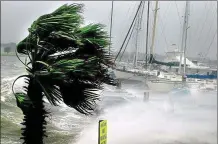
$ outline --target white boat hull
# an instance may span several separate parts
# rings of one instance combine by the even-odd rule
[[[126,72],[117,70],[113,70],[115,75],[117,79],[123,79],[134,80],[141,81],[145,81],[145,77],[143,76],[138,75],[133,73],[134,72]]]
[[[154,92],[169,92],[174,89],[177,88],[183,87],[185,85],[181,82],[175,81],[176,82],[170,81],[148,81],[147,83],[149,90],[153,91]]]
[[[116,76],[116,78],[121,79],[127,79],[132,77],[135,75],[133,73],[129,73],[121,71],[115,70],[114,71],[114,72]]]

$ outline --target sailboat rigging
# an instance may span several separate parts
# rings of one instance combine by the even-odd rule
[[[114,61],[116,61],[118,57],[120,55],[120,51],[121,52],[126,41],[131,29],[132,29],[134,23],[136,18],[138,15],[138,13],[141,7],[143,1],[141,1],[139,5],[136,13],[130,27],[123,42],[120,49],[117,54]]]
[[[170,70],[167,72],[160,72],[157,74],[157,78],[154,80],[148,80],[147,84],[150,89],[157,91],[164,91],[166,92],[171,90],[175,88],[176,85],[177,89],[179,87],[189,87],[193,85],[193,83],[198,84],[199,79],[195,78],[211,79],[218,76],[211,76],[207,74],[209,76],[202,76],[194,77],[193,74],[189,75],[187,73],[187,69],[189,69],[189,73],[193,73],[194,70],[200,71],[199,70],[207,71],[211,71],[210,67],[205,67],[199,66],[190,61],[186,58],[187,42],[187,35],[189,27],[188,24],[189,20],[190,2],[186,1],[185,15],[184,20],[183,26],[182,43],[181,50],[182,51],[178,52],[177,51],[171,52],[171,57],[176,57],[174,58],[170,58],[176,60],[180,59],[180,62],[176,61],[164,62],[158,61],[153,58],[153,54],[151,54],[149,62],[151,63],[149,64],[156,64],[168,66],[170,67]],[[177,70],[179,65],[179,69],[177,75],[176,73],[172,73],[171,68],[172,68],[176,68]],[[182,65],[183,67],[183,73],[182,70]],[[187,78],[191,78],[192,79],[187,79]],[[205,83],[207,83],[206,80]]]
[[[210,67],[203,67],[195,64],[186,58],[188,28],[188,24],[190,8],[190,2],[186,1],[185,15],[184,19],[183,28],[182,41],[182,45],[179,51],[169,52],[167,53],[167,57],[171,55],[168,54],[173,54],[174,58],[165,62],[156,60],[154,57],[155,30],[157,21],[158,1],[156,1],[155,7],[154,20],[152,34],[152,40],[150,50],[148,50],[148,44],[149,22],[149,17],[150,1],[148,1],[147,22],[146,44],[145,59],[144,65],[141,67],[139,67],[138,63],[138,37],[141,26],[142,17],[144,6],[144,2],[141,1],[139,5],[130,27],[121,46],[117,55],[116,54],[115,62],[119,56],[121,62],[121,60],[129,42],[134,30],[136,30],[135,53],[133,60],[133,68],[125,68],[131,65],[130,64],[128,59],[128,63],[122,62],[118,63],[120,67],[115,67],[115,73],[120,72],[119,76],[129,74],[128,77],[133,77],[142,76],[146,79],[148,86],[151,90],[153,89],[157,91],[159,87],[161,91],[169,91],[176,87],[183,87],[193,82],[189,79],[184,79],[187,75],[187,78],[191,78],[191,74],[195,71],[204,70],[210,70]],[[160,67],[154,67],[156,63],[156,65]],[[147,68],[149,63],[149,69]],[[183,66],[183,72],[181,71]],[[176,70],[176,72],[173,71]],[[152,65],[152,70],[151,68]]]

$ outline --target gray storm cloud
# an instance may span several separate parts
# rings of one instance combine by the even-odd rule
[[[28,34],[27,29],[35,19],[36,19],[41,15],[51,12],[63,4],[73,2],[67,1],[16,1],[1,1],[1,43],[14,42],[18,42]],[[206,54],[211,59],[216,59],[217,55],[217,1],[190,1],[190,21],[189,23],[190,27],[188,33],[188,40],[187,47],[189,56],[196,56],[200,53]],[[154,49],[155,53],[163,55],[167,50],[172,50],[171,45],[176,44],[179,48],[181,44],[181,34],[185,5],[185,1],[159,1],[159,7],[157,20],[156,35]],[[112,37],[113,49],[117,50],[120,48],[137,8],[139,1],[114,1],[114,11]],[[104,24],[107,26],[107,30],[109,31],[110,21],[111,1],[77,1],[77,3],[85,3],[84,15],[86,23],[95,22],[99,22]],[[145,9],[143,17],[142,28],[139,41],[140,43],[140,50],[142,53],[145,49],[146,27],[147,2],[145,2]],[[153,20],[153,13],[151,10],[149,31],[151,32]],[[151,1],[151,8],[154,9],[155,2]],[[132,46],[134,46],[134,40],[132,40]],[[127,51],[131,51],[129,47]]]

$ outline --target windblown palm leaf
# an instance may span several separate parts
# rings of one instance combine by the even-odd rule
[[[84,114],[89,114],[93,111],[93,107],[99,95],[94,92],[97,90],[102,89],[101,83],[114,84],[114,81],[109,76],[107,71],[108,67],[112,66],[112,60],[108,53],[107,46],[109,45],[107,32],[104,30],[104,26],[100,24],[92,24],[82,27],[83,21],[81,14],[83,5],[79,4],[74,4],[70,5],[63,5],[52,13],[41,16],[35,21],[33,23],[29,29],[29,35],[17,45],[17,52],[28,55],[30,62],[25,65],[29,75],[26,75],[28,87],[24,87],[25,93],[15,93],[18,105],[23,111],[26,117],[25,121],[37,119],[39,121],[37,126],[39,126],[38,131],[34,125],[35,133],[39,132],[37,137],[33,138],[32,133],[31,125],[26,123],[26,127],[23,134],[26,143],[42,143],[42,137],[44,133],[43,127],[39,125],[45,123],[44,119],[46,115],[46,110],[45,112],[42,99],[44,95],[52,105],[57,105],[61,101],[62,101],[69,106]],[[41,141],[36,139],[41,137]],[[30,131],[28,135],[26,131]],[[32,114],[33,111],[35,115]]]

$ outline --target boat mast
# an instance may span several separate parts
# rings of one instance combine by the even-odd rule
[[[111,45],[112,31],[113,17],[113,2],[115,1],[112,1],[111,11],[111,15],[110,26],[110,37],[109,50],[109,54],[110,56],[111,49]]]
[[[140,8],[141,11],[140,12],[137,16],[137,21],[136,19],[137,24],[136,29],[136,44],[135,42],[136,46],[136,51],[134,61],[134,68],[138,67],[137,66],[138,58],[138,45],[139,41],[138,37],[140,33],[142,20],[142,17],[144,9],[144,3],[146,2],[142,1],[142,6]]]
[[[147,58],[148,52],[148,36],[149,22],[149,15],[150,5],[150,1],[148,0],[148,4],[147,13],[147,26],[146,39],[146,52],[145,65],[146,70],[147,68],[147,64],[148,62]]]
[[[153,26],[152,39],[152,43],[150,49],[150,57],[152,55],[153,57],[154,51],[154,44],[155,34],[156,26],[157,16],[158,4],[158,0],[156,0],[156,2],[154,12],[154,21]],[[150,71],[151,69],[151,64],[149,67]]]
[[[187,40],[187,35],[188,23],[189,7],[189,1],[186,1],[185,15],[184,20],[183,26],[182,41],[181,45],[180,58],[179,71],[178,71],[181,75],[182,73],[181,71],[182,59],[183,56],[183,65],[184,63],[183,69],[184,67],[183,71],[183,75],[185,75],[186,67],[186,48],[187,44],[186,46]]]
[[[154,50],[154,42],[155,34],[156,26],[157,16],[158,4],[158,0],[156,0],[155,8],[154,12],[155,10],[154,19],[153,31],[152,38],[152,44],[150,50],[150,54],[152,54],[153,56]]]
[[[139,27],[140,19],[138,18],[140,18],[138,14],[136,22],[137,23],[136,30],[136,41],[135,45],[136,49],[134,60],[134,68],[138,67],[137,66],[138,56],[138,40],[139,30],[140,28]]]
[[[189,27],[188,25],[189,19],[188,15],[189,17],[189,10],[190,12],[189,8],[190,4],[189,1],[186,1],[186,24],[185,35],[185,39],[184,54],[184,65],[183,74],[185,77],[186,71],[186,56],[187,42],[187,31]]]

